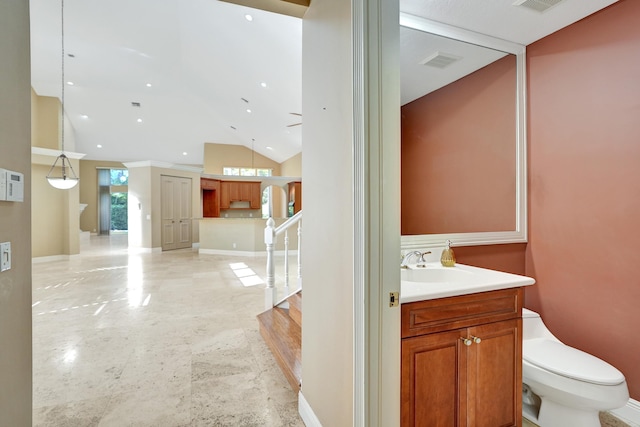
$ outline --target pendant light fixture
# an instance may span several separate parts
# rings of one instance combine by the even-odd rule
[[[64,153],[65,135],[65,85],[65,81],[64,64],[65,60],[64,39],[64,0],[61,0],[61,88],[61,154],[57,157],[46,178],[50,185],[58,189],[70,189],[76,186],[79,180],[68,158]],[[61,170],[61,174],[52,174],[57,165],[60,161]]]

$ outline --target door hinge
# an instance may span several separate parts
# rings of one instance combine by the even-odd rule
[[[390,292],[389,295],[389,307],[397,307],[399,304],[399,293],[397,292]]]

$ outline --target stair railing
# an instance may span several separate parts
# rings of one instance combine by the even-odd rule
[[[277,299],[277,294],[275,286],[275,261],[274,254],[278,235],[284,234],[284,300],[290,294],[289,283],[289,229],[297,224],[297,270],[296,291],[301,288],[302,284],[301,275],[301,242],[302,220],[302,209],[279,226],[275,228],[275,221],[270,217],[267,221],[264,236],[267,254],[265,300],[265,309],[269,309],[281,303]]]

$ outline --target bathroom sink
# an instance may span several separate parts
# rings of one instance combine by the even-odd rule
[[[490,291],[531,285],[535,283],[534,279],[529,277],[461,264],[457,264],[453,267],[444,267],[438,262],[431,262],[422,267],[412,263],[407,269],[401,269],[401,285],[400,302],[404,303]]]
[[[401,280],[416,282],[455,282],[473,280],[475,275],[469,271],[454,267],[445,267],[436,264],[425,267],[419,267],[404,269],[401,270]]]

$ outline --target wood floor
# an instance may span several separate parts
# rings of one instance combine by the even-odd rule
[[[293,390],[297,392],[300,388],[301,380],[301,333],[302,315],[301,310],[302,294],[299,292],[286,299],[289,303],[289,308],[283,308],[275,307],[262,313],[257,316],[260,327],[260,332],[264,340],[272,352],[277,362],[291,386]]]

